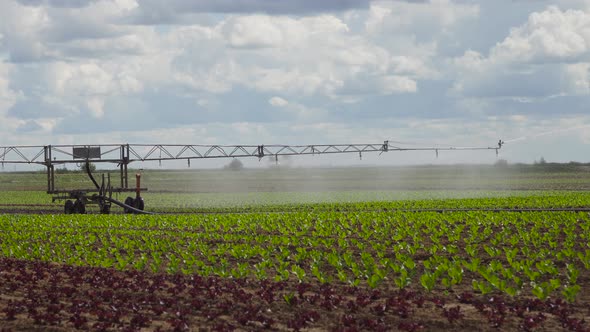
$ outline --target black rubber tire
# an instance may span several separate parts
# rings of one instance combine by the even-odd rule
[[[83,201],[79,199],[74,203],[74,212],[78,214],[85,214],[85,205]]]
[[[133,206],[137,209],[143,211],[145,206],[144,201],[142,197],[139,197],[134,200],[134,204]]]
[[[74,202],[71,200],[66,200],[64,206],[64,213],[67,214],[73,214],[74,212]]]
[[[134,203],[134,199],[131,197],[127,197],[124,202],[127,205],[133,207],[135,207]],[[133,211],[129,209],[125,208],[124,207],[124,212],[128,214],[134,213],[133,212]]]
[[[101,214],[110,214],[110,210],[111,206],[109,205],[103,205],[101,208]]]

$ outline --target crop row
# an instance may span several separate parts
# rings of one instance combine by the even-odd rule
[[[247,330],[252,331],[263,329],[297,331],[310,328],[338,331],[386,331],[396,327],[401,331],[416,331],[424,329],[463,331],[493,329],[497,328],[528,331],[541,327],[551,329],[562,328],[574,331],[586,331],[586,324],[582,318],[585,309],[559,300],[511,299],[500,296],[478,298],[468,291],[454,295],[428,294],[413,290],[376,290],[340,285],[276,282],[187,275],[154,274],[138,271],[117,271],[112,269],[81,267],[0,258],[0,322],[4,328],[19,330],[55,326],[62,328],[103,331],[108,330],[138,330],[142,329],[180,331],[198,327],[219,331]]]
[[[152,209],[163,211],[191,212],[195,211],[208,212],[258,212],[307,211],[312,210],[331,211],[346,210],[350,211],[365,210],[427,209],[482,208],[543,208],[582,207],[590,205],[590,193],[564,192],[537,192],[533,195],[529,192],[484,191],[454,192],[442,192],[438,191],[424,192],[401,191],[403,192],[359,192],[349,193],[345,192],[329,193],[259,193],[237,194],[184,194],[162,193],[146,193],[144,197]]]
[[[489,208],[554,208],[590,206],[590,193],[582,192],[535,192],[535,193],[515,191],[469,191],[465,192],[417,191],[382,192],[375,191],[371,192],[300,193],[236,193],[232,194],[162,193],[147,192],[143,194],[148,210],[166,212],[273,212],[296,211],[338,211],[418,209]],[[27,205],[27,209],[36,210],[54,208],[61,211],[64,202],[56,202],[52,204],[49,196],[41,192],[19,191],[0,192],[0,210],[13,210]],[[118,195],[117,199],[124,200],[124,195]]]
[[[558,297],[574,303],[581,295],[580,289],[588,286],[590,275],[590,221],[585,213],[504,213],[482,212],[437,213],[365,212],[348,213],[332,212],[283,214],[144,216],[21,216],[5,215],[0,217],[0,252],[5,257],[111,268],[145,270],[156,273],[163,272],[239,278],[256,278],[261,280],[338,283],[375,288],[392,287],[404,289],[418,285],[427,291],[457,291],[467,288],[480,294],[501,293],[511,296],[526,295],[544,299]]]

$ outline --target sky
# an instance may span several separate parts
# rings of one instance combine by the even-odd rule
[[[302,163],[347,164],[394,164],[467,162],[492,163],[498,158],[529,164],[541,158],[554,162],[590,161],[590,0],[393,0],[387,1],[345,0],[0,0],[0,146],[17,145],[127,143],[192,144],[321,144],[399,142],[404,146],[495,146],[500,138],[506,142],[498,157],[493,153],[442,153],[437,159],[433,153],[393,153],[341,158],[302,158]]]

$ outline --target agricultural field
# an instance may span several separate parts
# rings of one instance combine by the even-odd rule
[[[508,331],[585,331],[590,329],[590,224],[590,194],[582,191],[589,180],[582,171],[559,171],[559,175],[540,170],[535,181],[527,175],[513,175],[511,190],[485,184],[496,175],[485,176],[479,187],[474,182],[463,188],[444,188],[433,178],[421,183],[422,189],[367,187],[354,191],[334,180],[326,180],[335,191],[322,191],[198,192],[153,190],[145,193],[146,207],[159,215],[62,215],[60,203],[53,204],[46,194],[9,187],[1,192],[0,227],[0,325],[4,331],[134,330],[305,331],[434,331]],[[283,189],[303,180],[300,169],[282,185],[279,178],[264,185]]]

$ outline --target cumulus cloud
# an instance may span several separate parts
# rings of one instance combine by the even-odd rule
[[[3,18],[0,22],[0,31],[4,36],[2,43],[2,49],[9,54],[11,60],[17,62],[38,60],[52,55],[51,50],[46,47],[40,37],[40,31],[49,24],[49,20],[45,8],[35,7],[26,7],[9,0],[0,2],[0,10],[3,14]]]
[[[130,27],[116,23],[133,7],[129,0],[99,0],[72,7],[68,6],[55,8],[44,3],[36,3],[35,7],[12,0],[0,2],[0,9],[3,13],[3,19],[0,23],[0,31],[6,36],[3,47],[13,62],[21,62],[48,61],[81,55],[85,57],[92,56],[98,56],[103,53],[112,55],[118,51],[123,50],[127,53],[140,53],[145,51],[146,34],[137,39],[137,34],[147,30],[139,27]]]
[[[53,119],[65,117],[77,112],[70,104],[71,100],[65,102],[61,100],[47,96],[42,97],[40,96],[23,96],[15,103],[9,109],[6,114],[12,118],[24,120],[30,120],[46,118]]]
[[[87,102],[87,106],[90,111],[91,116],[95,118],[101,118],[103,117],[105,113],[104,108],[104,102],[102,99],[98,98],[94,97],[96,98],[89,98]]]
[[[8,115],[9,110],[23,97],[21,93],[14,90],[11,86],[10,76],[13,71],[13,66],[0,60],[0,139],[7,136],[9,137],[13,135],[15,131],[22,121],[13,118]]]
[[[374,77],[361,75],[356,79],[348,82],[336,91],[337,95],[353,97],[353,99],[349,99],[349,101],[355,101],[355,97],[360,97],[370,95],[387,95],[403,93],[413,93],[417,92],[417,82],[407,77],[394,75],[387,75],[379,77]]]
[[[389,62],[397,75],[403,74],[413,79],[440,79],[442,75],[440,63],[445,54],[441,49],[450,48],[449,43],[456,44],[460,42],[452,36],[463,34],[461,30],[466,22],[475,22],[480,14],[480,4],[449,0],[408,1],[396,0],[388,0],[386,1],[372,1],[366,18],[363,22],[365,38],[388,50],[392,56]]]
[[[393,55],[390,60],[390,64],[393,71],[398,74],[407,75],[417,78],[439,78],[439,72],[426,63],[427,59],[422,59],[418,57],[414,57],[402,55]]]
[[[133,95],[143,92],[143,83],[139,79],[139,74],[126,64],[94,61],[90,62],[56,62],[48,64],[37,71],[30,72],[37,77],[33,81],[25,79],[13,83],[27,92],[11,105],[7,113],[11,118],[29,120],[40,119],[51,120],[56,124],[61,120],[75,116],[101,118],[105,113],[104,102],[106,98],[114,98]]]
[[[274,18],[267,16],[247,16],[245,17],[236,17],[229,21],[225,27],[227,40],[230,45],[234,47],[256,48],[259,47],[269,47],[280,46],[283,41],[283,33],[279,27],[271,21]]]
[[[50,85],[55,93],[62,95],[70,94],[75,95],[90,96],[99,94],[104,95],[110,91],[114,90],[112,74],[108,72],[95,63],[82,63],[77,65],[63,62],[53,64],[49,67],[48,78],[54,84]]]
[[[118,15],[122,8],[113,3],[103,2],[99,2],[88,6],[80,8],[54,9],[53,8],[45,9],[48,21],[48,25],[40,31],[42,37],[45,41],[53,43],[62,43],[70,41],[83,40],[95,40],[123,36],[131,31],[131,29],[111,23]],[[71,28],[76,26],[76,30]]]
[[[194,89],[218,93],[226,93],[236,86],[242,86],[262,92],[327,96],[331,98],[339,98],[339,93],[344,90],[348,95],[353,87],[360,87],[369,94],[387,94],[417,91],[412,78],[432,75],[432,71],[419,59],[411,59],[400,56],[393,56],[389,51],[353,32],[342,19],[333,15],[323,15],[297,18],[284,16],[247,15],[237,17],[231,16],[211,28],[172,28],[170,34],[174,40],[190,41],[190,47],[184,46],[185,53],[176,58],[172,69],[175,80]],[[367,77],[373,77],[378,81],[369,83],[376,91],[367,91],[365,82]],[[191,30],[196,33],[189,35],[184,33]],[[199,57],[189,56],[198,53]]]
[[[476,51],[467,51],[460,57],[454,60],[459,77],[454,87],[454,91],[464,95],[477,97],[514,98],[521,101],[579,94],[589,94],[588,83],[589,68],[587,64],[590,59],[590,13],[580,10],[563,10],[551,5],[543,11],[532,13],[525,24],[512,29],[507,37],[490,49],[488,57]]]
[[[289,103],[288,101],[280,97],[275,96],[270,99],[269,100],[269,104],[275,107],[283,107],[288,105]]]
[[[587,59],[590,48],[590,13],[580,10],[562,10],[555,6],[550,6],[545,11],[533,13],[529,16],[528,22],[522,26],[511,30],[509,36],[491,50],[490,56],[494,61],[509,62],[540,62],[545,63],[549,61],[559,62],[576,61],[581,57]]]
[[[0,115],[4,114],[4,113],[14,105],[19,97],[19,94],[12,89],[10,85],[10,79],[9,75],[13,70],[12,66],[1,61],[0,62]]]
[[[401,76],[390,75],[383,77],[379,83],[381,84],[381,92],[384,94],[388,94],[410,92],[417,92],[417,83],[409,78]]]
[[[16,129],[17,132],[23,133],[27,133],[36,132],[42,130],[43,128],[37,121],[33,120],[29,120],[21,124],[20,123]]]
[[[565,67],[566,77],[569,78],[567,82],[568,86],[565,88],[569,91],[573,94],[584,95],[590,95],[590,63],[586,62],[581,62],[583,63],[567,64]]]
[[[232,47],[245,48],[272,47],[293,47],[309,41],[313,36],[313,34],[323,34],[347,32],[348,28],[345,23],[336,17],[331,15],[325,15],[314,17],[296,19],[284,16],[252,15],[245,16],[234,16],[223,22],[221,28],[225,38]]]
[[[325,121],[329,114],[326,110],[318,107],[310,107],[298,102],[288,101],[279,97],[274,97],[269,100],[269,104],[276,109],[275,115],[278,112],[284,120],[289,120],[301,124],[321,121]]]
[[[386,33],[394,31],[406,30],[410,30],[415,33],[444,31],[463,20],[477,18],[479,14],[479,6],[476,4],[467,4],[449,0],[412,1],[390,0],[385,1],[375,1],[371,2],[368,18],[365,24],[366,31],[375,34]],[[432,27],[438,27],[439,31],[433,30]]]
[[[44,100],[51,93],[67,97],[63,110],[52,114],[90,111],[93,115],[101,114],[96,105],[89,107],[85,99],[98,96],[109,97],[139,93],[145,89],[160,86],[180,86],[189,89],[197,100],[202,100],[205,93],[224,94],[239,86],[265,93],[284,93],[288,95],[325,96],[336,99],[349,95],[412,93],[417,91],[417,78],[433,77],[433,72],[423,59],[393,54],[388,50],[352,31],[343,19],[333,14],[314,15],[297,17],[264,15],[230,15],[211,26],[194,25],[168,28],[160,31],[150,27],[132,27],[121,25],[121,19],[138,9],[139,4],[131,0],[100,0],[83,3],[39,1],[11,2],[10,7],[20,15],[38,17],[21,45],[29,45],[28,56],[20,52],[14,41],[6,48],[12,61],[45,61],[40,71],[46,86],[36,83],[37,88],[48,90],[29,97],[28,103],[49,106]],[[5,30],[20,29],[21,22],[12,22]]]

